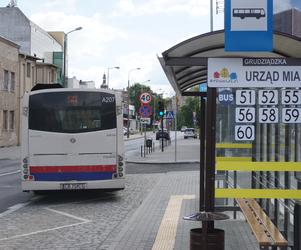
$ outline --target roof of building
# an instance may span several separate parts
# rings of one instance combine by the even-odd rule
[[[0,41],[9,45],[18,49],[21,48],[19,47],[21,46],[16,43],[0,35]]]
[[[224,49],[224,30],[215,31],[207,33],[191,38],[180,43],[163,52],[161,57],[158,58],[165,73],[170,83],[177,93],[182,95],[192,87],[207,82],[207,59],[210,57],[216,57],[220,58],[227,57],[286,57],[301,58],[301,39],[297,37],[288,34],[275,31],[273,35],[273,51],[269,52],[256,52],[252,53],[240,52],[226,52]]]

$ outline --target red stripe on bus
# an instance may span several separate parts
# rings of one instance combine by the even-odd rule
[[[30,166],[30,173],[58,173],[77,172],[116,172],[116,165],[81,165],[79,166]]]

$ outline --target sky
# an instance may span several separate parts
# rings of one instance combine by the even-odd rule
[[[161,56],[164,51],[187,39],[210,31],[210,0],[86,0],[18,0],[17,5],[29,19],[47,31],[59,31],[68,32],[80,26],[84,29],[68,34],[68,76],[87,81],[94,80],[98,88],[102,82],[103,73],[107,74],[108,68],[117,66],[121,69],[109,69],[109,88],[121,89],[126,88],[129,80],[130,84],[142,83],[151,87],[151,89],[166,96],[172,96],[174,92],[167,79],[156,56]],[[274,0],[274,12],[278,12],[295,6],[301,10],[301,0]],[[214,30],[223,29],[223,12],[218,15],[214,14]],[[10,0],[0,0],[0,6],[6,6]],[[138,66],[142,70],[131,70],[137,68]],[[223,1],[218,0],[220,6]],[[216,0],[213,0],[215,9]]]

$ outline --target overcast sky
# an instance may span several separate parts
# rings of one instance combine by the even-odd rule
[[[101,85],[103,73],[110,67],[119,66],[120,70],[110,69],[110,88],[125,88],[127,85],[129,69],[140,67],[141,71],[130,71],[130,83],[143,82],[149,79],[152,80],[147,85],[157,92],[164,90],[166,95],[172,95],[173,91],[157,59],[158,55],[178,43],[197,35],[210,31],[210,0],[85,0],[18,0],[18,7],[23,11],[25,15],[42,28],[48,31],[62,31],[67,32],[79,26],[84,28],[68,35],[69,54],[69,78],[74,76],[82,80],[94,80],[97,86]],[[301,0],[274,0],[274,12],[290,8],[292,4],[301,9]],[[214,30],[223,29],[223,14],[214,15]],[[0,0],[0,6],[7,6],[9,0]]]

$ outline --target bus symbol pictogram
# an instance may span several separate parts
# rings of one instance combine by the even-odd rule
[[[266,16],[264,8],[234,8],[232,12],[232,16],[234,17],[238,17],[242,19],[249,17],[259,19]]]

